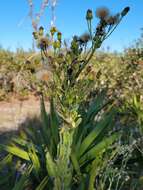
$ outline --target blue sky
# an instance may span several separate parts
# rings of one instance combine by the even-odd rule
[[[143,26],[143,0],[58,0],[58,4],[56,8],[56,25],[66,39],[70,39],[74,34],[81,34],[87,30],[85,18],[85,14],[87,9],[89,8],[93,10],[101,6],[105,6],[109,8],[112,13],[116,13],[122,10],[125,6],[130,6],[131,10],[127,16],[124,19],[120,25],[117,29],[105,43],[104,41],[103,47],[111,46],[111,50],[115,50],[119,51],[123,49],[124,47],[128,47],[135,39],[139,38],[141,32],[140,30]],[[30,18],[27,17],[29,11],[29,7],[27,1],[28,0],[1,0],[0,9],[0,44],[5,48],[9,48],[14,51],[18,47],[22,47],[25,49],[31,48],[32,40],[32,30]],[[50,23],[51,14],[50,9],[47,9],[42,17],[40,25],[44,25],[47,29],[49,27]],[[33,0],[35,4],[36,11],[37,11],[42,0]],[[95,25],[97,21],[95,18]]]

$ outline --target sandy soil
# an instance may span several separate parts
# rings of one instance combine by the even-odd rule
[[[27,119],[25,118],[30,118],[41,115],[40,114],[40,103],[39,99],[38,99],[34,97],[30,97],[29,99],[22,101],[12,98],[9,102],[1,101],[0,104],[0,132],[10,131],[15,130],[17,130],[21,123],[22,123]],[[47,109],[48,111],[48,101],[46,104]]]

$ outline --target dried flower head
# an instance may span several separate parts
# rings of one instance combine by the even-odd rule
[[[44,82],[49,82],[52,78],[52,73],[51,72],[44,69],[41,69],[35,73],[36,79]]]
[[[92,67],[89,65],[86,70],[88,74],[89,73],[92,71]]]
[[[96,16],[101,19],[105,19],[109,16],[109,12],[108,8],[102,7],[103,8],[98,8],[96,11]]]
[[[86,15],[86,19],[88,20],[92,20],[93,19],[93,15],[92,10],[88,9]]]
[[[30,60],[26,60],[25,63],[26,64],[28,65],[32,63],[31,62]]]
[[[79,37],[79,41],[81,44],[85,44],[86,43],[90,40],[90,36],[89,33],[85,33]]]
[[[64,58],[64,54],[63,53],[59,53],[58,58]]]
[[[138,64],[143,66],[143,60],[139,60],[138,63]]]
[[[46,73],[44,73],[41,79],[43,81],[49,81],[50,76]]]
[[[119,14],[116,14],[118,15],[108,17],[106,20],[107,24],[112,25],[117,24],[119,20]]]
[[[122,18],[123,17],[129,12],[130,8],[131,7],[125,7],[121,13]]]
[[[44,37],[43,37],[41,38],[40,39],[38,45],[42,50],[46,50],[48,48],[50,44],[48,38]]]
[[[37,22],[34,20],[32,20],[32,23],[33,29],[37,31]]]

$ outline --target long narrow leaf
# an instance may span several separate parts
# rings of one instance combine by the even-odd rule
[[[48,182],[48,176],[46,176],[41,182],[36,189],[37,190],[44,190]]]
[[[36,153],[36,149],[35,149],[34,145],[33,145],[28,148],[29,152],[28,150],[29,158],[30,158],[33,165],[34,172],[37,179],[39,179],[40,166],[40,162],[38,157]]]
[[[109,125],[112,120],[114,113],[112,109],[110,112],[110,113],[107,114],[103,116],[103,119],[99,121],[95,127],[96,128],[89,133],[89,134],[84,140],[81,145],[79,152],[79,157],[84,153],[93,142],[104,129],[105,128]]]
[[[79,161],[79,162],[81,165],[85,163],[87,161],[89,161],[93,159],[97,156],[99,155],[99,153],[107,149],[108,148],[110,148],[108,147],[116,141],[114,140],[117,140],[120,135],[121,134],[118,133],[114,134],[109,137],[104,138],[101,142],[96,145],[83,155]]]
[[[29,175],[31,173],[32,169],[31,165],[27,170],[26,172],[25,170],[25,172],[21,177],[19,181],[17,182],[16,183],[13,189],[11,190],[25,190],[25,185],[27,184]]]
[[[71,155],[71,160],[74,168],[77,173],[81,178],[82,175],[80,169],[80,165],[79,164],[76,156],[74,152],[72,152]]]
[[[7,152],[12,154],[16,156],[25,160],[29,160],[27,161],[31,160],[29,158],[28,152],[25,151],[16,146],[12,145],[11,146],[5,145],[0,145],[0,149],[7,151]]]
[[[50,177],[55,177],[56,175],[56,165],[53,160],[52,157],[48,151],[46,154],[46,165],[47,171]]]
[[[42,125],[42,129],[41,127],[42,134],[45,142],[49,147],[50,143],[51,134],[50,127],[50,120],[48,115],[46,111],[44,100],[43,95],[40,100],[41,102],[41,113]]]
[[[55,111],[53,99],[51,99],[50,104],[50,118],[51,130],[53,139],[55,143],[55,145],[57,145],[59,141],[59,121],[56,111]]]

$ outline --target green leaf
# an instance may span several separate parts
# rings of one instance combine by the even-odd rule
[[[36,189],[37,190],[44,190],[46,186],[48,183],[48,176],[46,176],[41,182]]]
[[[88,123],[92,120],[93,120],[95,116],[96,116],[98,112],[102,110],[108,103],[109,105],[109,102],[105,102],[107,103],[103,102],[105,101],[105,92],[101,92],[97,97],[92,103],[89,108],[87,112],[86,117],[84,117],[83,122],[84,125]]]
[[[50,104],[50,117],[51,131],[52,135],[55,145],[57,145],[59,141],[59,121],[56,111],[55,111],[53,99],[51,99]]]
[[[21,146],[25,146],[24,147],[28,144],[28,142],[20,137],[14,137],[13,139],[12,137],[12,141]]]
[[[6,165],[11,164],[12,160],[12,156],[13,155],[9,154],[6,156],[1,160],[0,161],[0,170],[2,170]]]
[[[79,162],[82,166],[86,161],[89,161],[93,159],[97,156],[102,152],[109,148],[109,146],[115,142],[116,139],[117,141],[118,137],[119,139],[120,133],[115,133],[117,134],[114,134],[109,137],[104,138],[101,142],[96,145],[83,155],[79,161]]]
[[[73,151],[71,154],[71,160],[74,168],[77,173],[81,178],[82,175],[80,170],[80,166],[76,157],[76,155]]]
[[[13,189],[11,190],[25,190],[25,185],[27,184],[29,175],[31,173],[32,169],[31,165],[25,172],[22,176],[19,181],[17,181]]]
[[[78,132],[78,128],[75,129],[74,139],[72,147],[73,146],[77,155],[77,153],[78,153],[81,146],[82,141],[87,134],[87,130],[90,128],[91,124],[88,124],[84,126],[83,127],[80,135],[78,137],[77,130]]]
[[[4,145],[0,145],[0,149],[4,150],[16,156],[25,160],[29,160],[27,161],[31,160],[29,158],[28,152],[25,151],[21,149],[16,146],[12,145],[13,146]]]
[[[44,100],[43,95],[40,100],[41,104],[40,108],[41,106],[41,113],[42,125],[41,132],[42,130],[42,135],[44,139],[46,145],[47,144],[49,147],[50,145],[51,134],[50,127],[50,119],[46,111],[45,106]]]
[[[96,176],[97,176],[99,171],[98,170],[97,168],[99,168],[101,160],[100,156],[98,155],[94,161],[92,162],[90,175],[89,184],[88,190],[94,190],[95,188],[94,187]]]
[[[87,134],[87,129],[88,131],[88,132],[92,130],[95,126],[93,124],[95,116],[103,109],[109,104],[112,102],[106,101],[107,102],[104,101],[106,92],[104,91],[102,91],[92,103],[89,108],[85,113],[84,111],[84,114],[81,113],[82,119],[82,121],[78,128],[76,130],[75,135],[74,139],[75,138],[74,142],[78,145],[78,148],[77,148],[79,151],[79,146],[81,143],[81,141],[86,134]],[[83,112],[84,108],[85,107],[80,107],[81,111],[80,112]]]
[[[39,158],[38,157],[36,153],[36,149],[35,149],[34,145],[30,145],[32,146],[28,147],[29,152],[28,153],[29,157],[32,162],[34,171],[35,171],[35,175],[38,180],[39,178],[40,164]]]
[[[0,186],[3,185],[7,184],[7,182],[8,184],[11,176],[11,173],[7,174],[6,176],[4,175],[5,176],[0,176]]]
[[[55,177],[56,175],[56,165],[53,160],[52,157],[48,151],[46,154],[46,165],[47,171],[50,177]]]
[[[83,141],[80,148],[78,156],[79,157],[84,153],[98,136],[112,121],[113,115],[114,115],[114,111],[112,110],[110,110],[110,113],[104,114],[102,119],[97,123],[95,127],[88,135]]]

